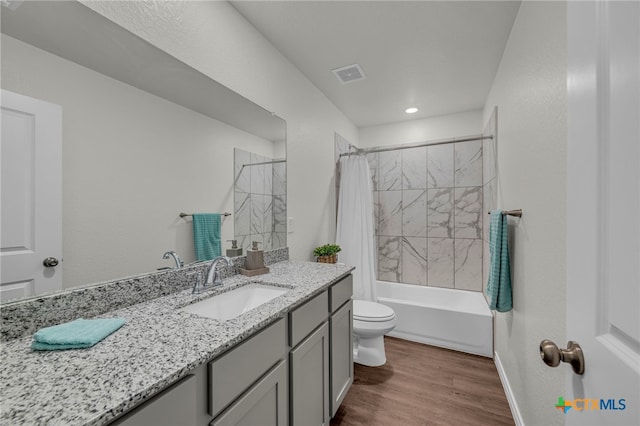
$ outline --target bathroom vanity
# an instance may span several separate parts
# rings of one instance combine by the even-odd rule
[[[82,425],[177,425],[202,425],[261,424],[286,425],[329,424],[353,380],[352,345],[352,287],[351,266],[284,261],[271,265],[271,273],[260,277],[262,283],[289,289],[286,293],[248,312],[226,321],[207,318],[180,310],[184,305],[257,280],[235,275],[225,279],[224,289],[211,289],[197,296],[186,290],[113,311],[101,316],[120,316],[128,319],[126,325],[93,348],[77,351],[29,352],[30,335],[9,341],[2,346],[3,364],[0,368],[0,378],[7,386],[2,394],[0,421],[7,424],[32,424],[57,422]]]

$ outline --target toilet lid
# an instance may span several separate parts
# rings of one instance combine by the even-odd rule
[[[369,321],[373,322],[378,321],[387,321],[394,318],[395,314],[392,308],[382,304],[368,301],[358,300],[354,300],[353,305],[353,318],[362,321]]]

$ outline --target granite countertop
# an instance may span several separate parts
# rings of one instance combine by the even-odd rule
[[[32,336],[25,337],[2,343],[0,364],[1,404],[0,423],[13,425],[24,424],[102,425],[135,406],[142,400],[173,383],[197,367],[207,362],[309,299],[352,271],[352,267],[340,264],[335,265],[307,262],[286,261],[270,265],[270,273],[250,278],[238,275],[223,280],[224,286],[209,290],[197,296],[186,290],[104,314],[99,317],[124,317],[127,321],[124,326],[90,349],[44,352],[35,352],[30,349]],[[251,282],[259,282],[291,289],[284,294],[246,313],[227,321],[215,320],[176,310],[185,305]]]

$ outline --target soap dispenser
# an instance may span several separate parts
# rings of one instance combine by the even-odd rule
[[[241,274],[248,276],[252,276],[264,274],[269,272],[269,268],[264,266],[264,252],[257,247],[260,242],[256,241],[252,241],[252,250],[247,250],[246,261],[246,269],[240,269]]]
[[[226,241],[231,241],[232,245],[232,247],[231,248],[226,250],[226,256],[229,257],[233,257],[242,256],[242,252],[243,250],[237,246],[237,240],[228,240]]]

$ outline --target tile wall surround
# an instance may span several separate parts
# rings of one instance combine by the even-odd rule
[[[173,293],[192,287],[194,278],[190,273],[197,271],[206,272],[210,262],[202,262],[177,270],[169,270],[134,276],[88,286],[6,303],[0,306],[0,341],[7,341],[31,334],[41,328],[74,320],[78,318],[89,318]],[[271,265],[289,259],[288,247],[264,251],[265,266]],[[232,266],[220,266],[222,279],[239,274],[239,268],[244,268],[246,256],[233,258]]]
[[[373,179],[375,208],[377,212],[378,276],[380,280],[412,284],[482,291],[482,281],[483,177],[483,141],[473,141],[431,146],[418,147],[368,154]]]
[[[366,154],[372,176],[376,237],[378,245],[377,268],[378,280],[478,291],[482,291],[484,279],[484,260],[488,255],[488,244],[484,242],[487,224],[485,205],[495,205],[495,145],[486,140],[411,148]],[[336,162],[339,154],[348,151],[348,142],[336,134],[335,142]],[[494,134],[494,127],[487,127],[488,134]],[[339,190],[338,173],[335,189]]]
[[[263,249],[267,250],[273,248],[284,247],[286,243],[286,163],[265,164],[243,167],[244,164],[253,164],[272,161],[273,159],[235,148],[234,153],[234,177],[235,181],[234,190],[234,235],[238,242],[238,246],[243,248],[245,252],[251,248],[252,241],[259,241]]]
[[[483,141],[483,168],[484,172],[483,181],[483,202],[485,213],[497,209],[497,142],[498,133],[497,130],[498,109],[496,105],[486,124],[483,133],[484,136],[493,135],[493,139],[488,139]],[[489,250],[489,222],[488,215],[483,224],[483,287],[485,291],[488,279],[490,255]]]

